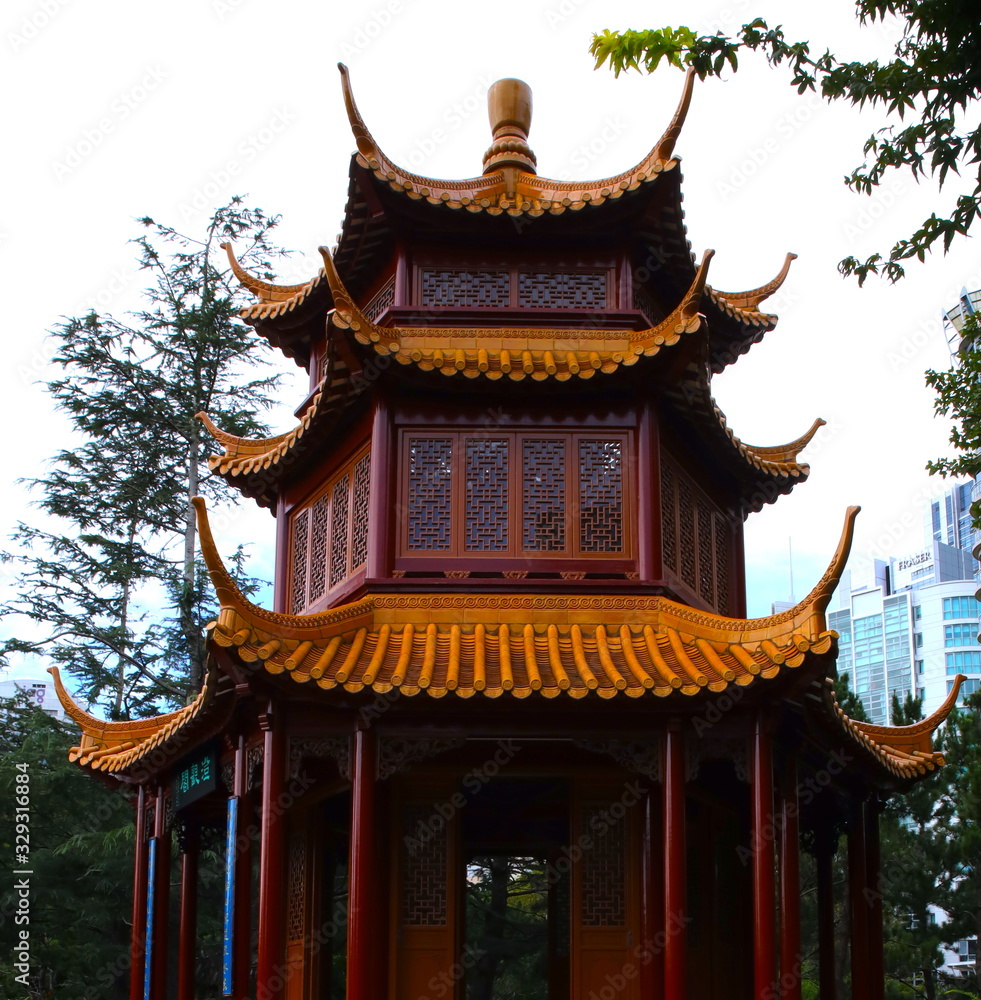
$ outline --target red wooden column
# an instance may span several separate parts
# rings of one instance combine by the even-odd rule
[[[148,852],[146,824],[146,797],[145,786],[141,784],[138,789],[136,805],[132,922],[130,982],[130,1000],[139,1000],[143,997],[145,946],[145,918],[147,910],[147,856]]]
[[[354,750],[352,764],[352,806],[349,875],[349,898],[347,960],[347,996],[359,1000],[376,1000],[380,957],[377,952],[380,915],[377,911],[378,889],[376,878],[378,869],[375,846],[376,776],[376,739],[373,730],[359,728],[354,735]]]
[[[233,812],[230,807],[227,850],[231,860],[226,872],[226,882],[230,875],[232,893],[230,921],[226,921],[226,933],[231,932],[230,981],[225,984],[224,995],[246,1000],[249,995],[249,983],[251,964],[251,910],[252,854],[248,817],[250,812],[247,779],[247,750],[244,734],[238,738],[234,760],[233,795],[229,805],[235,807]],[[226,883],[226,905],[228,888]]]
[[[869,970],[868,995],[871,1000],[884,1000],[883,918],[881,888],[881,863],[879,833],[879,801],[875,796],[863,806],[866,855],[866,895],[868,923],[868,964]]]
[[[660,936],[663,893],[662,864],[663,852],[658,805],[658,791],[649,788],[644,800],[642,844],[641,933],[642,962],[640,975],[641,995],[644,999],[659,997],[664,979],[662,953],[664,938]]]
[[[833,859],[835,851],[835,841],[830,829],[820,829],[815,832],[815,849],[817,892],[818,952],[819,982],[821,1000],[836,1000],[834,900],[833,883]]]
[[[760,711],[756,717],[752,741],[752,872],[753,894],[754,970],[754,997],[758,1000],[766,1000],[772,996],[776,980],[775,885],[775,829],[771,741],[765,717]]]
[[[171,838],[166,826],[166,793],[163,787],[157,789],[154,816],[154,834],[151,852],[155,853],[153,868],[153,900],[147,914],[152,910],[151,973],[149,1000],[164,1000],[167,996],[168,964],[168,940]]]
[[[780,860],[780,996],[789,1000],[801,1000],[802,994],[799,833],[799,808],[796,758],[789,753],[784,768],[781,797]]]
[[[665,740],[662,792],[663,796],[663,878],[664,882],[663,901],[663,931],[665,939],[663,951],[664,985],[664,1000],[688,1000],[686,991],[687,932],[685,794],[686,773],[685,736],[680,718],[671,718],[668,723]]]
[[[178,941],[178,967],[177,1000],[195,1000],[195,976],[199,832],[196,824],[189,820],[181,839],[181,869],[180,914]]]
[[[860,804],[855,811],[848,834],[848,879],[850,910],[851,966],[852,993],[854,997],[870,997],[869,929],[868,904],[866,896],[867,883],[865,826],[862,807]]]
[[[276,717],[271,708],[259,719],[264,731],[264,742],[259,885],[257,989],[264,1000],[278,1000],[283,994],[286,976],[285,947],[283,936],[283,885],[286,877],[285,864],[285,819],[281,802],[285,781],[285,737],[281,720]]]

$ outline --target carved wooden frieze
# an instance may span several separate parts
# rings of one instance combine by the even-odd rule
[[[350,738],[345,736],[327,738],[291,739],[289,746],[289,757],[290,775],[295,778],[300,774],[303,758],[323,759],[328,758],[335,760],[340,777],[349,781],[351,776],[350,757]]]
[[[466,740],[459,738],[446,738],[442,739],[420,738],[383,737],[379,740],[378,763],[378,777],[383,780],[394,774],[407,770],[410,764],[420,761],[462,746]]]

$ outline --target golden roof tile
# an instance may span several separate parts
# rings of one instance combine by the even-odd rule
[[[211,627],[211,642],[230,651],[242,662],[260,665],[270,674],[288,674],[296,683],[313,683],[322,688],[383,693],[397,689],[402,695],[511,697],[587,697],[698,695],[703,689],[713,692],[769,679],[805,664],[809,655],[830,653],[837,634],[827,629],[824,613],[847,557],[857,508],[850,508],[837,552],[825,575],[804,601],[791,610],[764,619],[732,619],[700,611],[659,596],[598,596],[430,594],[373,595],[318,615],[282,615],[258,607],[246,599],[223,566],[211,534],[203,500],[196,498],[202,550],[221,604],[221,613]]]
[[[672,156],[688,110],[694,85],[694,71],[688,71],[680,103],[666,130],[647,156],[632,168],[614,176],[595,181],[571,182],[540,177],[528,168],[507,167],[467,179],[451,181],[420,176],[395,165],[382,151],[365,124],[355,102],[346,65],[338,64],[346,108],[356,143],[358,163],[395,190],[414,200],[424,199],[431,204],[443,204],[450,208],[492,214],[527,215],[559,214],[567,210],[575,211],[621,197],[624,193],[656,180],[661,173],[673,169],[679,161]]]
[[[907,779],[923,776],[945,765],[943,754],[933,750],[931,736],[954,708],[961,685],[966,678],[957,674],[951,691],[943,704],[930,716],[912,725],[903,727],[879,726],[854,720],[846,715],[837,700],[832,679],[828,677],[824,682],[822,694],[830,710],[853,741],[897,777]]]
[[[69,759],[93,770],[117,774],[152,750],[158,747],[201,715],[213,700],[217,689],[218,675],[214,669],[209,669],[202,689],[193,701],[176,711],[151,718],[116,722],[98,719],[77,705],[65,688],[57,666],[48,669],[53,676],[56,694],[68,717],[80,727],[82,734],[80,745],[70,749]]]
[[[378,354],[392,355],[403,365],[413,364],[424,370],[439,369],[443,374],[498,379],[506,375],[512,380],[589,378],[599,371],[610,373],[622,365],[633,365],[643,356],[651,356],[701,327],[702,317],[698,311],[713,250],[706,251],[692,284],[679,305],[662,322],[645,330],[624,332],[585,330],[581,327],[532,329],[526,328],[381,327],[370,321],[356,305],[340,279],[328,249],[320,247],[335,307],[332,322],[337,329],[349,329],[360,343],[372,346]]]

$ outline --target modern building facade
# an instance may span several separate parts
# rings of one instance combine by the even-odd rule
[[[55,718],[61,720],[66,718],[64,710],[55,691],[55,685],[49,675],[0,679],[0,699],[9,699],[20,696],[25,696],[35,703],[44,711]]]

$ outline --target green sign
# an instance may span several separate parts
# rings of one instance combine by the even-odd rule
[[[217,789],[217,750],[213,747],[193,757],[186,758],[178,767],[173,780],[173,799],[175,811],[178,811]]]

